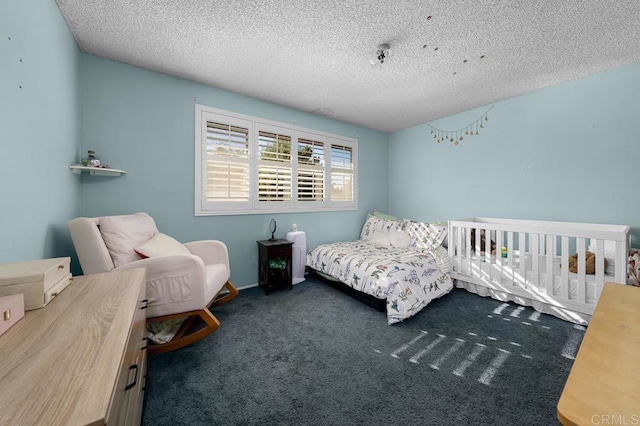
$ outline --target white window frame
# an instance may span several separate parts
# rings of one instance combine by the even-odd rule
[[[358,210],[358,143],[357,139],[250,116],[196,104],[195,109],[195,216],[307,212]],[[249,129],[249,159],[250,169],[249,200],[237,202],[219,201],[207,201],[206,192],[207,120]],[[258,135],[261,130],[268,132],[291,136],[292,186],[291,201],[258,201],[258,168],[259,160]],[[323,201],[298,200],[298,138],[312,140],[323,143],[324,176]],[[331,145],[341,145],[352,149],[353,185],[353,201],[331,201]]]

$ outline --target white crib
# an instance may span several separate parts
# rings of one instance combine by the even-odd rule
[[[504,301],[512,301],[578,324],[588,324],[605,282],[627,283],[627,258],[629,250],[629,226],[487,218],[477,218],[449,221],[448,250],[453,266],[452,276],[456,281],[456,286],[481,295]],[[585,251],[595,252],[596,262],[595,274],[586,274]],[[571,273],[568,268],[570,255],[578,253],[577,273]],[[491,242],[495,243],[495,253],[491,253]],[[475,232],[475,243],[472,248],[472,232]],[[482,229],[486,236],[483,243],[481,236]],[[605,257],[608,263],[605,269]]]

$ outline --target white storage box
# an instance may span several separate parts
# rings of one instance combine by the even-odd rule
[[[0,265],[0,296],[24,294],[24,309],[29,310],[41,308],[45,306],[71,282],[72,278],[70,271],[70,257],[56,258],[4,264]]]
[[[22,294],[0,297],[0,336],[4,333],[19,320],[24,316],[24,299]]]

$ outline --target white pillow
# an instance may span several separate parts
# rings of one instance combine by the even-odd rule
[[[151,239],[158,231],[154,220],[147,213],[137,213],[133,215],[109,216],[100,218],[99,225],[100,232],[116,268],[140,259],[138,255],[134,252],[135,247]]]
[[[410,246],[412,242],[411,236],[405,232],[398,230],[390,230],[388,233],[389,237],[389,241],[391,246],[399,248],[405,248]]]
[[[146,258],[172,254],[190,254],[190,251],[181,243],[169,236],[161,233],[158,233],[148,241],[133,250],[142,258]]]
[[[361,232],[360,239],[366,241],[370,239],[374,232],[381,231],[385,231],[401,229],[402,225],[402,221],[383,219],[372,215],[368,215],[364,225]]]
[[[448,273],[452,271],[451,259],[448,253],[447,249],[442,246],[440,246],[428,251],[434,258],[439,268],[442,273]]]
[[[370,243],[388,246],[390,245],[390,241],[389,237],[388,232],[383,231],[379,230],[375,230],[369,237],[368,240]]]
[[[443,243],[447,236],[448,228],[444,222],[435,222],[431,223],[421,222],[417,222],[409,220],[404,220],[402,229],[410,235],[412,240],[412,245],[419,250],[428,250],[438,247]]]
[[[402,231],[392,229],[388,231],[380,230],[375,230],[369,239],[369,242],[377,244],[399,248],[405,248],[410,246],[412,241],[410,236],[406,233]]]

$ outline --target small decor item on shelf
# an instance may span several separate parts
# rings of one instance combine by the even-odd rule
[[[101,166],[101,162],[100,158],[95,155],[95,151],[93,150],[88,150],[88,154],[86,158],[82,158],[81,162],[83,166],[92,167],[99,167]]]

